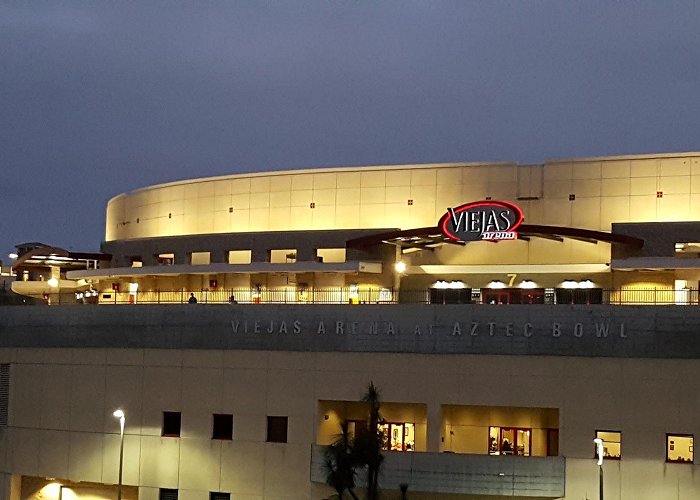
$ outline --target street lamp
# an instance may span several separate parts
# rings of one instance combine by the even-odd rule
[[[595,438],[594,441],[597,447],[597,453],[598,459],[597,464],[599,467],[599,500],[604,500],[603,473],[603,461],[604,453],[603,440],[600,438]]]
[[[120,425],[120,449],[119,460],[118,483],[118,500],[122,500],[122,481],[123,459],[124,435],[125,419],[125,415],[122,409],[118,409],[113,412],[113,416],[119,419]]]

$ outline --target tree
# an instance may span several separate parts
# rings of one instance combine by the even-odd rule
[[[367,428],[356,428],[353,437],[349,432],[349,426],[347,421],[341,422],[341,432],[334,443],[327,448],[325,457],[326,483],[335,488],[339,499],[343,499],[343,492],[347,490],[354,500],[358,499],[353,491],[357,470],[366,467],[367,471],[367,500],[377,500],[379,496],[379,477],[382,463],[384,458],[382,453],[386,438],[379,427],[382,422],[380,411],[380,393],[376,386],[371,381],[362,400],[367,406]]]
[[[352,489],[355,487],[355,482],[356,468],[362,465],[358,459],[358,457],[354,450],[348,427],[348,422],[344,420],[341,424],[341,432],[335,441],[326,450],[325,460],[326,478],[327,483],[335,489],[338,495],[338,498],[342,500],[344,491],[347,490],[354,500],[359,500]]]
[[[363,463],[367,466],[368,500],[377,500],[379,496],[379,477],[382,463],[384,458],[382,453],[385,437],[379,427],[382,420],[380,413],[380,394],[378,388],[371,381],[362,400],[368,404],[368,425],[367,432],[361,435],[359,451],[361,451],[363,459]]]

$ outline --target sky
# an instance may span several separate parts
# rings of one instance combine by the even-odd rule
[[[514,161],[525,164],[560,158],[700,150],[700,2],[693,1],[377,0],[257,1],[245,0],[173,2],[146,0],[136,2],[0,0],[0,259],[7,263],[15,244],[36,240],[76,251],[97,251],[104,236],[105,207],[110,197],[145,186],[187,178],[311,167],[445,162]]]

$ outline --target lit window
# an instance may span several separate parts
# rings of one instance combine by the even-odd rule
[[[321,262],[328,263],[342,263],[346,261],[346,248],[318,248],[316,251],[317,260]]]
[[[210,252],[192,252],[190,261],[192,265],[208,265],[211,263],[210,256]]]
[[[666,462],[677,463],[693,463],[694,459],[693,442],[693,435],[675,434],[666,434]]]
[[[495,427],[493,426],[489,428],[489,455],[509,455],[530,456],[531,440],[531,429],[525,428]]]
[[[270,252],[270,263],[295,263],[297,258],[297,254],[296,249],[271,249]]]
[[[608,431],[598,430],[595,434],[595,439],[602,439],[603,443],[603,451],[605,459],[612,459],[619,460],[621,457],[621,432],[617,431]],[[594,455],[597,459],[597,447],[595,447]]]
[[[174,253],[160,253],[162,254],[157,254],[157,260],[159,265],[173,265],[174,263],[174,257],[175,259]]]
[[[415,424],[407,422],[405,423],[386,423],[378,425],[382,438],[383,449],[390,451],[415,451]]]
[[[228,264],[250,264],[252,259],[252,250],[230,250],[228,253]]]
[[[700,242],[680,242],[682,243],[675,242],[675,251],[676,257],[681,257],[696,258],[700,256]]]

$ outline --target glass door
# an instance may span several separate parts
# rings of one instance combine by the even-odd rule
[[[490,427],[489,432],[489,455],[509,455],[530,456],[531,440],[531,429],[523,428],[514,428]]]

